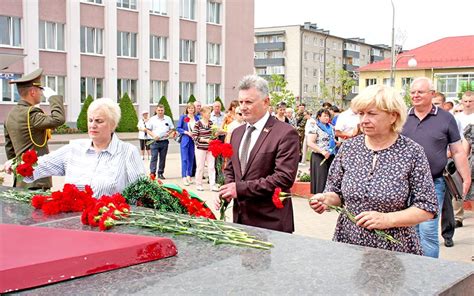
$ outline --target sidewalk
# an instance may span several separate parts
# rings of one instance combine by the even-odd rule
[[[295,234],[312,237],[325,240],[331,240],[334,230],[338,214],[334,212],[327,212],[321,215],[315,213],[309,208],[307,199],[294,198],[293,201],[295,225]],[[441,246],[440,249],[440,258],[453,261],[472,262],[472,257],[474,254],[474,211],[465,211],[464,227],[456,229],[454,237],[454,247],[446,248],[443,243],[445,241],[440,237]],[[204,187],[206,191],[200,192],[196,190],[195,184],[188,186],[183,185],[181,177],[181,169],[179,147],[176,142],[170,140],[170,147],[166,163],[164,176],[166,177],[165,183],[174,183],[190,190],[198,194],[209,206],[217,214],[214,208],[214,202],[217,198],[218,194],[209,190],[209,186],[204,183]],[[54,135],[50,143],[55,144],[68,143],[70,139],[85,138],[86,134],[72,135]],[[138,145],[137,133],[120,133],[119,136],[122,140],[133,141]],[[53,177],[54,190],[62,189],[64,181],[64,177]],[[6,176],[4,185],[11,186],[12,182],[11,176]],[[230,208],[227,212],[228,217],[227,221],[232,221],[232,211]],[[148,172],[149,170],[149,160],[145,159],[144,164]],[[3,135],[0,136],[0,145],[3,145]],[[300,168],[303,169],[308,169],[308,165]]]

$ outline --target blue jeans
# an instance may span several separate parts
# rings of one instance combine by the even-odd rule
[[[439,242],[438,238],[439,228],[439,218],[442,212],[443,199],[445,194],[446,188],[445,182],[443,176],[438,178],[434,179],[435,191],[436,192],[439,210],[437,217],[428,221],[423,222],[416,226],[416,230],[420,239],[421,245],[425,256],[436,258],[440,257],[439,256]]]
[[[152,155],[150,163],[150,173],[153,174],[163,174],[164,172],[167,153],[168,149],[169,141],[167,140],[164,140],[160,141],[156,141],[151,144],[151,155]],[[157,168],[158,156],[159,158],[158,172],[157,173]]]

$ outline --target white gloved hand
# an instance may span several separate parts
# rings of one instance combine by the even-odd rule
[[[43,96],[47,99],[48,99],[52,96],[57,94],[54,90],[48,87],[44,87],[43,92]]]
[[[13,159],[6,161],[4,165],[2,170],[0,171],[3,171],[7,173],[7,174],[11,174],[12,173],[12,169]]]

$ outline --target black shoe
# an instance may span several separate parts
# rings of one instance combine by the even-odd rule
[[[164,174],[158,174],[158,178],[163,180],[167,179],[162,175]]]
[[[454,244],[452,239],[450,238],[446,238],[444,242],[444,245],[447,247],[453,247]]]
[[[462,221],[457,221],[459,220],[455,221],[455,228],[459,228],[464,226],[463,225]]]

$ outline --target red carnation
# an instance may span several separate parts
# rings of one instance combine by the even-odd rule
[[[47,197],[42,195],[34,195],[31,201],[32,206],[37,209],[41,209],[41,208],[45,202]]]
[[[99,229],[102,231],[109,229],[114,225],[114,220],[111,213],[108,212],[103,214],[99,221]]]
[[[221,153],[222,142],[221,142],[218,140],[211,140],[209,144],[208,149],[212,154],[216,159],[222,152]]]
[[[89,212],[86,208],[82,213],[81,217],[81,221],[83,225],[89,225],[89,223],[88,216]]]
[[[38,159],[37,154],[35,150],[32,149],[27,151],[22,155],[22,159],[24,163],[32,165],[36,163]]]
[[[16,169],[17,174],[18,174],[24,177],[31,177],[33,174],[33,169],[31,165],[32,164],[24,163],[19,165],[18,165]]]
[[[190,123],[190,118],[189,117],[185,117],[184,120],[184,122],[188,123],[189,121]]]
[[[280,198],[280,194],[282,190],[281,188],[277,187],[274,192],[272,196],[272,200],[275,206],[275,207],[280,209],[284,207],[282,202]]]
[[[54,201],[49,201],[51,202],[47,202],[42,206],[42,210],[45,215],[55,215],[59,213],[60,213],[60,205],[58,202]]]
[[[222,154],[222,155],[224,158],[228,158],[232,157],[233,154],[232,145],[228,143],[224,143],[221,148]]]

